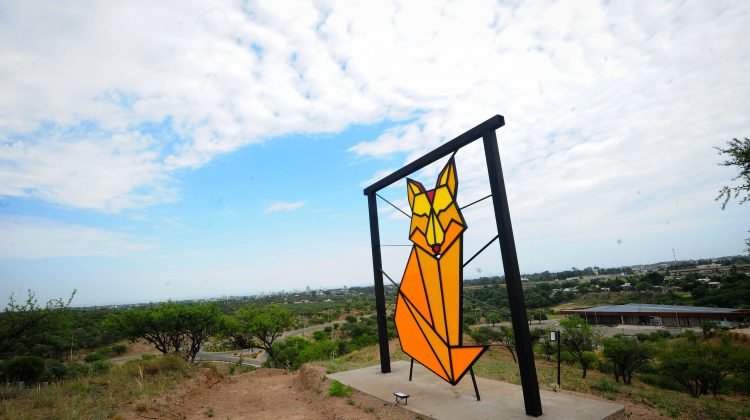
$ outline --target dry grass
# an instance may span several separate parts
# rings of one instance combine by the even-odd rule
[[[0,392],[0,418],[25,419],[54,418],[77,419],[96,419],[117,418],[121,408],[132,403],[145,405],[150,399],[170,389],[177,383],[191,375],[194,370],[187,362],[174,357],[164,357],[150,360],[135,361],[124,365],[116,365],[107,373],[80,378],[60,381],[47,387],[39,387],[18,392]]]

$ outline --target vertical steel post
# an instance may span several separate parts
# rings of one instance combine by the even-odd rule
[[[378,327],[378,333],[381,364],[381,373],[391,373],[389,346],[388,348],[388,333],[386,317],[385,296],[383,281],[381,251],[377,210],[376,194],[374,191],[367,194],[368,202],[371,240],[374,282],[374,287],[376,302],[376,315]]]
[[[495,216],[501,250],[502,259],[515,339],[526,414],[532,416],[542,416],[542,410],[541,403],[529,329],[518,261],[512,228],[508,203],[495,130],[488,130],[483,135],[483,141]]]
[[[555,332],[556,336],[557,346],[557,383],[559,389],[561,386],[561,350],[560,335],[560,331],[556,331],[558,332]]]

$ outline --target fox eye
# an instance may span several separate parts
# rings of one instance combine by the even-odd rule
[[[413,206],[412,211],[414,215],[423,216],[430,214],[431,207],[429,202],[425,194],[420,194],[415,197]]]
[[[436,213],[439,213],[447,208],[453,203],[453,199],[446,187],[440,187],[436,189],[434,199],[432,204]]]

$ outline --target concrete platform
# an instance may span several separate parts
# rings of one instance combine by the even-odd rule
[[[396,403],[392,392],[403,392],[411,395],[404,407],[419,414],[437,419],[531,419],[525,413],[521,387],[504,382],[476,377],[481,401],[476,400],[470,376],[467,374],[457,386],[452,386],[419,364],[415,362],[412,382],[408,382],[409,362],[398,361],[391,364],[392,370],[391,374],[381,374],[379,365],[355,370],[330,374],[329,378],[337,380],[358,390],[386,401]],[[542,390],[540,391],[544,415],[539,419],[571,419],[612,420],[625,418],[624,409],[622,405]]]

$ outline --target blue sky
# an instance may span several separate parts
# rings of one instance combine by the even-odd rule
[[[747,2],[488,2],[300,2],[293,10],[278,2],[219,2],[209,7],[200,2],[133,3],[114,9],[98,2],[80,2],[60,6],[7,1],[0,6],[0,277],[0,297],[33,289],[42,300],[77,292],[76,305],[120,303],[370,284],[371,272],[366,200],[363,187],[497,113],[505,116],[507,125],[498,131],[521,267],[523,272],[644,263],[671,259],[673,248],[680,259],[742,254],[750,208],[730,204],[724,212],[712,198],[736,173],[720,166],[715,148],[733,137],[750,136],[750,50],[745,35]],[[481,146],[475,144],[458,153],[459,202],[467,203],[488,193]],[[467,210],[466,255],[470,255],[495,234],[491,212],[486,202]],[[381,201],[382,242],[404,244],[408,220]],[[487,252],[467,267],[467,277],[502,273],[497,253]],[[408,248],[384,248],[385,270],[400,278]],[[382,195],[406,209],[405,186],[397,183]],[[438,162],[415,176],[430,186],[443,162]]]

